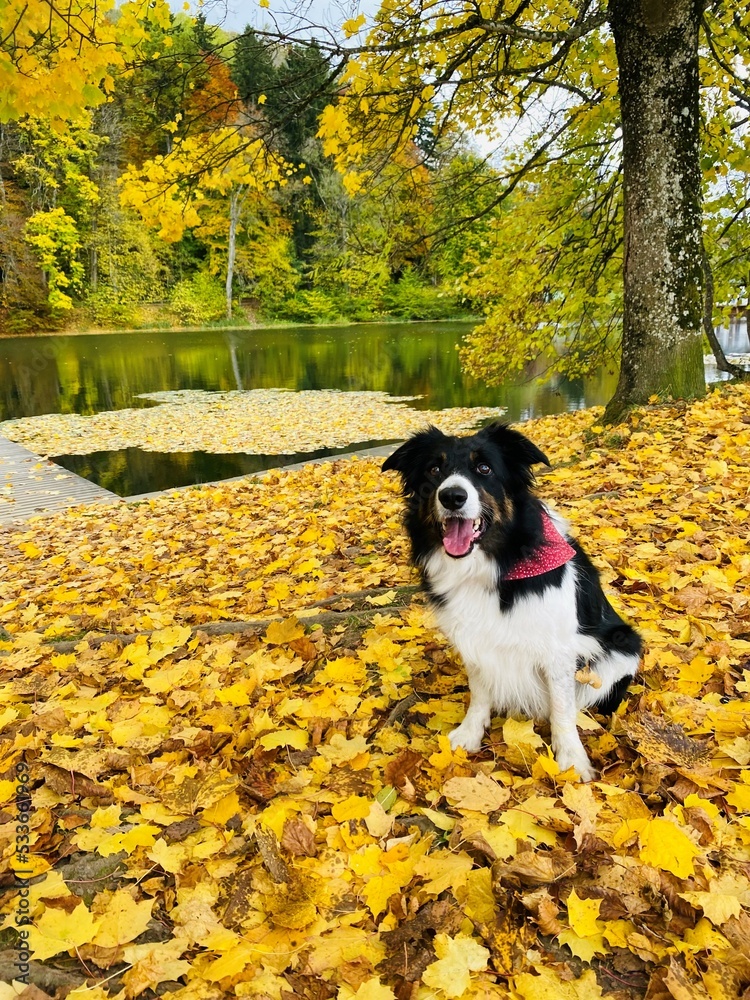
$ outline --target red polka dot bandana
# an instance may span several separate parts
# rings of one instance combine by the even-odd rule
[[[535,552],[520,561],[505,575],[504,580],[515,580],[526,579],[544,574],[563,565],[575,555],[575,551],[557,530],[548,514],[544,511],[542,515],[543,521],[544,542]]]

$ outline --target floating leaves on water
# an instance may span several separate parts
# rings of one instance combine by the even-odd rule
[[[155,452],[190,452],[266,454],[289,455],[384,440],[401,440],[435,422],[446,434],[467,431],[488,418],[499,418],[505,410],[498,407],[452,408],[440,411],[418,410],[406,405],[420,397],[393,397],[384,392],[360,391],[256,389],[245,391],[211,392],[200,390],[179,390],[143,394],[142,398],[157,402],[159,406],[107,411],[88,416],[73,414],[48,414],[0,422],[0,433],[39,455],[88,454],[93,452],[135,448]]]

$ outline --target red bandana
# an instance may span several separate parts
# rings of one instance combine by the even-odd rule
[[[534,553],[518,562],[505,576],[505,580],[515,580],[526,579],[540,575],[562,566],[575,555],[575,551],[557,530],[548,514],[543,512],[542,517],[543,521],[544,543]]]

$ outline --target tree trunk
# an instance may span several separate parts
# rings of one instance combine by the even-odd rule
[[[618,420],[629,407],[647,402],[652,395],[690,398],[705,394],[701,333],[702,317],[702,253],[701,178],[699,158],[699,94],[698,33],[704,0],[611,0],[609,8],[619,67],[619,86],[623,142],[624,222],[624,302],[622,356],[618,386],[604,416],[610,423]]]
[[[236,235],[242,206],[244,186],[240,185],[232,188],[230,195],[229,230],[226,284],[226,318],[232,320],[232,300],[233,278],[236,254]]]

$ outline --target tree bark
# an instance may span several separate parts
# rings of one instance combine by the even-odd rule
[[[622,356],[618,387],[605,412],[606,421],[616,422],[629,407],[647,402],[652,395],[691,398],[705,394],[705,381],[702,353],[702,257],[698,34],[704,0],[610,0],[610,21],[618,57],[623,153],[624,215],[624,302]]]
[[[226,318],[232,320],[233,292],[233,278],[236,255],[236,237],[244,195],[244,184],[231,188],[229,204],[229,229],[226,283]]]

